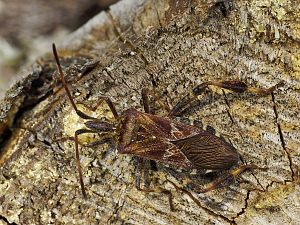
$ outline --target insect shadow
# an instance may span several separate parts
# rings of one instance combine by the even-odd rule
[[[240,163],[240,155],[236,149],[222,138],[214,135],[209,132],[198,127],[186,124],[172,119],[175,116],[180,116],[184,110],[188,107],[210,86],[214,86],[230,90],[239,93],[248,92],[264,96],[271,94],[278,87],[284,84],[281,82],[267,89],[261,88],[249,87],[246,83],[236,80],[216,82],[211,81],[203,83],[197,86],[189,93],[180,100],[169,112],[168,116],[164,117],[156,115],[150,113],[149,99],[149,95],[154,95],[147,88],[142,90],[143,113],[134,108],[130,108],[119,114],[116,109],[113,103],[108,97],[100,96],[100,102],[105,101],[116,120],[113,122],[107,122],[101,118],[95,118],[86,114],[78,109],[68,88],[56,49],[53,43],[53,52],[60,77],[70,102],[79,117],[88,120],[84,123],[86,128],[82,129],[76,130],[74,136],[76,161],[80,185],[83,196],[87,197],[86,190],[84,185],[79,153],[79,145],[78,136],[87,133],[92,133],[99,134],[102,138],[95,142],[89,144],[89,146],[96,146],[111,141],[116,145],[119,154],[130,154],[148,160],[153,160],[162,164],[177,168],[178,167],[189,170],[195,169],[199,170],[228,171],[226,175],[218,178],[211,182],[204,188],[198,187],[197,192],[202,193],[214,190],[222,186],[246,170],[253,169],[260,169],[257,165]],[[171,192],[160,187],[153,189],[146,188],[142,189],[140,186],[140,182],[136,182],[136,188],[141,191],[148,192],[159,192],[168,195],[171,209],[174,210]]]

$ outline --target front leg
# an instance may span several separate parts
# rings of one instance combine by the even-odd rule
[[[169,113],[170,113],[170,109],[168,105],[168,104],[158,97],[156,91],[155,93],[155,89],[150,90],[147,88],[143,88],[142,91],[142,98],[144,109],[144,110],[146,113],[155,114],[155,104],[154,104],[154,108],[151,109],[150,107],[150,103],[149,99],[150,95],[153,99],[154,103],[159,104],[158,105]]]
[[[82,193],[84,198],[86,198],[87,197],[84,185],[83,178],[82,170],[80,161],[79,146],[78,136],[82,134],[91,133],[96,133],[98,132],[86,129],[80,129],[75,131],[74,139],[75,141],[75,153],[77,169],[79,176],[79,180]]]

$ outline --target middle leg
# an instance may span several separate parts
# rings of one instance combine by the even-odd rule
[[[230,90],[237,93],[242,93],[247,92],[259,95],[260,96],[264,96],[268,95],[272,93],[279,87],[283,86],[283,82],[281,82],[269,88],[264,88],[250,87],[244,82],[236,80],[230,80],[232,81],[227,81],[215,82],[211,81],[202,83],[194,88],[190,93],[182,98],[171,110],[169,114],[169,116],[177,116],[181,115],[183,111],[187,109],[191,104],[193,102],[197,99],[197,97],[203,93],[209,86],[213,86],[225,89]]]
[[[146,172],[148,175],[149,170],[146,168],[145,167],[145,162],[143,159],[139,159],[139,166],[137,167],[135,187],[136,187],[136,189],[142,192],[149,193],[160,193],[166,195],[167,195],[169,203],[170,209],[171,211],[175,211],[175,208],[173,202],[173,196],[171,192],[171,191],[168,190],[159,186],[158,186],[151,188],[147,186],[143,188],[141,186],[141,171],[144,175],[144,178],[147,177]]]

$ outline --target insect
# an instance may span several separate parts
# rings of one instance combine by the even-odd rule
[[[240,156],[237,150],[223,139],[212,134],[205,130],[172,119],[172,117],[177,116],[194,100],[210,86],[214,86],[230,90],[237,93],[249,92],[264,96],[270,94],[284,83],[280,83],[267,89],[263,88],[248,87],[245,83],[240,81],[206,82],[199,85],[194,88],[191,93],[183,97],[170,111],[168,117],[163,117],[151,114],[149,104],[149,91],[143,88],[142,95],[142,100],[144,108],[144,113],[134,108],[130,108],[119,114],[111,100],[106,97],[100,97],[101,100],[106,102],[110,109],[115,119],[113,123],[108,122],[88,115],[78,109],[69,91],[56,49],[53,43],[53,52],[60,77],[69,100],[78,116],[87,120],[85,123],[86,128],[77,130],[74,135],[76,159],[80,185],[83,196],[87,197],[84,183],[80,161],[78,136],[85,133],[93,133],[105,135],[105,137],[94,144],[102,144],[111,138],[116,144],[118,153],[123,154],[131,154],[146,159],[151,160],[172,166],[187,169],[203,169],[217,171],[224,170],[228,171],[227,175],[211,182],[204,188],[199,190],[199,192],[207,192],[218,188],[230,178],[234,178],[246,170],[251,169],[258,169],[256,165],[239,164]]]

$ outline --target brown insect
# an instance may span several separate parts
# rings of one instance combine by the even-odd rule
[[[171,117],[180,114],[197,96],[201,94],[211,85],[230,90],[238,93],[249,92],[264,96],[272,93],[278,87],[282,85],[282,82],[268,89],[249,87],[243,82],[239,81],[208,82],[202,83],[192,90],[192,92],[180,100],[169,112],[169,117],[163,117],[150,114],[148,93],[148,89],[143,89],[142,94],[143,105],[145,112],[141,112],[133,108],[126,109],[120,116],[117,112],[114,105],[110,99],[106,97],[101,97],[108,105],[115,118],[115,122],[111,123],[89,116],[78,109],[71,95],[66,83],[64,74],[61,67],[55,45],[53,43],[53,52],[62,83],[69,99],[78,116],[87,120],[85,123],[86,129],[80,129],[75,132],[75,146],[77,167],[82,194],[86,198],[86,193],[83,180],[79,154],[79,146],[78,135],[85,133],[107,134],[105,138],[95,144],[101,144],[110,139],[114,140],[117,147],[118,153],[135,155],[144,159],[153,160],[165,164],[186,169],[204,169],[216,171],[228,170],[227,175],[208,184],[206,188],[199,190],[199,192],[205,192],[213,190],[221,186],[229,179],[237,176],[247,169],[254,169],[259,168],[255,165],[239,164],[240,156],[237,150],[223,139],[212,134],[202,129],[173,120]],[[162,188],[160,192],[167,193]],[[153,192],[150,190],[143,190],[147,192]],[[236,166],[237,168],[229,170]],[[136,187],[140,190],[142,188]]]

